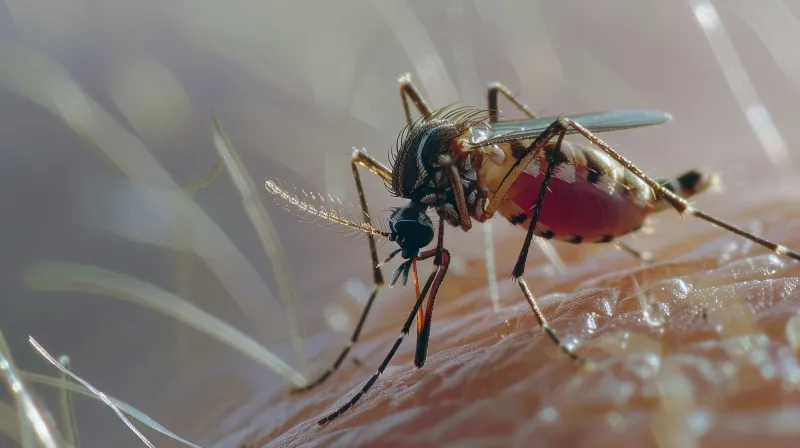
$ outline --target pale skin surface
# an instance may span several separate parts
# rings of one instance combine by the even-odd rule
[[[517,295],[516,288],[506,283],[501,290],[505,307],[498,315],[490,312],[483,282],[473,275],[450,277],[440,292],[428,363],[421,371],[412,366],[413,343],[401,349],[389,371],[356,407],[326,427],[317,428],[315,419],[330,411],[342,396],[350,396],[371,373],[392,340],[409,303],[385,305],[382,314],[364,334],[363,366],[348,366],[314,392],[302,397],[274,397],[269,413],[289,413],[289,421],[264,436],[271,446],[324,446],[339,440],[350,443],[395,446],[436,446],[428,443],[448,443],[483,440],[481,446],[524,446],[532,439],[554,445],[603,441],[602,446],[674,446],[692,439],[706,446],[762,442],[786,447],[787,436],[769,438],[763,430],[746,430],[741,421],[766,419],[780,401],[792,407],[794,393],[786,389],[800,369],[786,335],[787,321],[794,313],[800,264],[745,245],[736,238],[711,229],[702,236],[712,241],[699,250],[691,237],[655,253],[670,260],[646,267],[637,266],[623,253],[608,250],[601,253],[559,244],[565,259],[576,271],[559,278],[535,278],[538,293],[567,293],[542,298],[544,312],[563,337],[576,339],[578,352],[594,361],[598,369],[583,373],[539,331],[536,320]],[[796,207],[757,213],[765,223],[765,235],[797,246],[800,211]],[[498,251],[514,250],[520,239],[509,238],[498,245]],[[480,260],[469,260],[469,275],[484,268]],[[690,416],[703,423],[707,411],[715,423],[705,424],[680,419]],[[767,358],[753,362],[746,357],[763,351]],[[498,268],[509,270],[514,262],[504,262]],[[702,428],[695,433],[689,427],[700,424]],[[530,264],[543,261],[533,256]],[[753,212],[740,214],[744,220]],[[744,346],[748,355],[739,355]]]

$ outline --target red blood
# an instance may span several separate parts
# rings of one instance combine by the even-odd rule
[[[554,175],[549,182],[549,190],[544,199],[539,217],[539,221],[557,235],[578,235],[589,241],[608,236],[619,236],[640,228],[648,210],[636,204],[618,187],[611,193],[605,191],[577,176],[574,182],[568,182]],[[541,169],[542,174],[535,177],[527,172],[523,172],[511,188],[508,197],[530,217],[533,212],[533,207],[538,199],[545,167]]]

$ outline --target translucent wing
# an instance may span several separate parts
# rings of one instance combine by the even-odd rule
[[[594,133],[614,131],[661,124],[668,122],[672,118],[670,114],[654,110],[622,110],[618,111],[572,115],[566,116]],[[531,119],[507,121],[473,127],[470,142],[475,146],[486,146],[513,140],[531,139],[536,137],[559,117],[554,116]],[[575,129],[568,129],[566,134],[575,134]]]

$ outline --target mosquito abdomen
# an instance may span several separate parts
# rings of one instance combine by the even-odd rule
[[[696,195],[718,184],[719,178],[716,174],[694,169],[682,174],[672,179],[657,179],[657,182],[672,192],[686,199]],[[653,205],[656,211],[666,210],[672,208],[670,204],[657,196]]]
[[[656,197],[650,187],[603,153],[593,148],[563,142],[561,152],[556,157],[552,175],[535,230],[536,236],[575,243],[590,242],[607,242],[641,228],[647,215],[654,211]],[[527,229],[548,163],[546,151],[542,151],[527,167],[510,189],[503,204],[498,211],[512,223]],[[503,148],[513,161],[518,158],[526,142],[510,142]],[[552,142],[546,149],[553,149]]]

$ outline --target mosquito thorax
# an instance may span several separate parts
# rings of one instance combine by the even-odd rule
[[[426,213],[427,207],[421,204],[410,202],[410,203],[395,210],[389,218],[389,226],[390,230],[389,239],[397,243],[402,250],[401,254],[404,259],[409,259],[417,256],[421,249],[431,243],[434,237],[434,227],[430,218]]]
[[[436,178],[441,166],[439,158],[450,154],[450,149],[453,139],[459,135],[460,131],[455,123],[440,119],[431,119],[411,126],[399,145],[393,162],[392,183],[392,189],[398,196],[412,199],[415,194],[420,187],[437,187]]]
[[[402,139],[394,158],[392,178],[392,190],[396,195],[410,200],[414,203],[433,208],[441,218],[454,227],[461,226],[452,179],[457,174],[462,189],[468,212],[473,218],[482,216],[487,190],[479,184],[473,156],[462,150],[463,140],[468,129],[465,123],[443,119],[431,119],[413,125]]]

